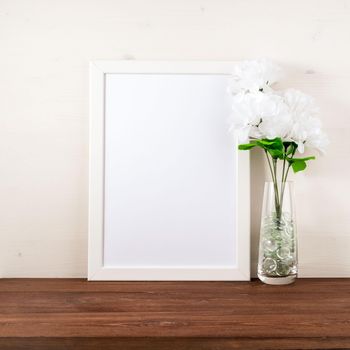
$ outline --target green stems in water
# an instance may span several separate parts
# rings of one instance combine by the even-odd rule
[[[316,158],[312,156],[301,158],[293,158],[297,150],[298,146],[295,142],[285,141],[278,137],[273,139],[251,139],[249,143],[245,144],[241,144],[238,146],[239,150],[250,150],[255,147],[259,147],[264,150],[268,163],[274,187],[275,207],[277,219],[281,219],[282,213],[284,193],[290,168],[292,168],[294,172],[304,171],[307,166],[306,161]],[[278,160],[283,161],[281,175],[279,182],[278,169]],[[279,183],[281,184],[279,189]]]
[[[282,172],[280,178],[281,180],[279,181],[278,176],[278,161],[279,157],[273,157],[265,148],[265,153],[268,163],[274,187],[274,196],[276,215],[278,220],[280,220],[282,216],[283,201],[285,188],[290,168],[292,163],[288,161],[288,166],[286,160],[288,155],[287,153],[289,145],[285,145],[284,148],[283,157]],[[296,149],[297,148],[293,147],[290,158],[291,160],[294,156]],[[280,181],[280,187],[278,186]]]

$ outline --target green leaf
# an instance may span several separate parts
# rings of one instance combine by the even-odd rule
[[[314,156],[308,156],[310,157],[299,158],[295,158],[293,159],[306,161],[310,160],[314,160],[317,158]]]
[[[297,148],[297,144],[294,142],[286,142],[288,141],[284,142],[283,143],[285,150],[286,157],[287,156],[293,154]]]
[[[283,152],[277,149],[269,149],[267,150],[272,157],[275,158],[283,159]]]
[[[282,138],[277,138],[273,139],[265,139],[257,140],[257,143],[261,146],[267,149],[278,149],[282,151],[283,149],[283,143],[281,139]]]
[[[256,146],[256,144],[254,143],[251,143],[247,144],[240,144],[238,147],[239,150],[249,150]]]
[[[281,139],[282,138],[276,138],[274,139],[264,139],[258,140],[256,141],[257,145],[264,149],[264,150],[268,151],[271,156],[276,159],[278,158],[283,159],[283,143]]]
[[[294,172],[296,173],[300,171],[303,171],[307,166],[306,162],[302,160],[297,160],[293,162],[292,161],[291,165]]]
[[[291,165],[295,173],[301,171],[305,170],[305,169],[307,166],[306,161],[316,159],[315,156],[308,156],[310,157],[298,158],[286,158],[287,160]]]
[[[300,161],[304,161],[313,160],[317,158],[314,156],[308,156],[310,157],[298,158],[286,158],[287,161],[292,164],[293,162]]]
[[[259,139],[261,140],[257,140],[257,144],[258,143],[262,145],[269,146],[274,144],[275,142],[274,140],[264,139]]]

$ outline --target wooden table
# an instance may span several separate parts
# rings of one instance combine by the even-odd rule
[[[121,350],[136,349],[168,349],[214,349],[350,349],[350,279],[300,279],[292,286],[267,286],[256,280],[252,282],[90,282],[80,279],[2,279],[0,283],[0,349],[27,349],[44,350],[81,349]]]

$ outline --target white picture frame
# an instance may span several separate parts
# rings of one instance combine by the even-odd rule
[[[234,152],[234,179],[232,179],[234,188],[235,217],[234,230],[234,246],[232,250],[234,257],[232,263],[224,265],[217,264],[211,265],[209,259],[208,264],[203,263],[199,266],[192,264],[186,265],[179,264],[166,265],[159,264],[144,265],[124,264],[117,266],[105,263],[105,246],[109,247],[105,234],[106,219],[105,215],[106,201],[105,191],[106,181],[106,142],[105,138],[106,112],[108,89],[106,81],[111,77],[113,82],[118,75],[124,76],[130,74],[143,76],[149,74],[156,75],[199,76],[203,75],[222,76],[228,76],[232,71],[235,62],[196,62],[124,61],[96,61],[90,63],[90,131],[89,224],[88,255],[88,280],[95,280],[203,280],[216,280],[229,281],[250,280],[250,205],[249,152]],[[158,242],[153,242],[156,246]]]

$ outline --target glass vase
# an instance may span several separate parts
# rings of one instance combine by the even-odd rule
[[[280,285],[293,283],[297,276],[297,243],[295,217],[293,187],[292,182],[265,182],[260,234],[258,271],[258,276],[261,281],[267,284]]]

